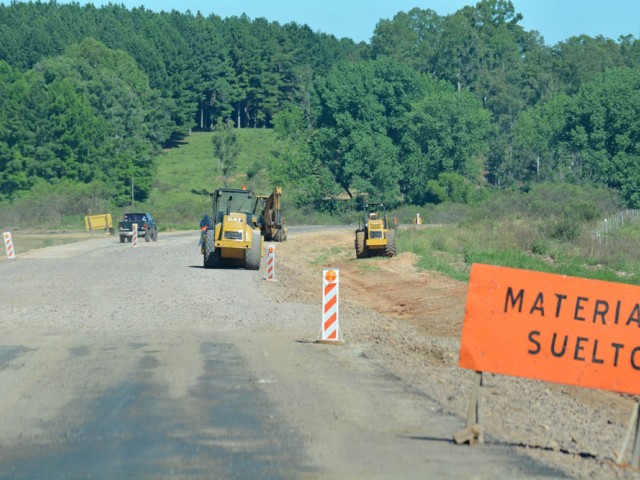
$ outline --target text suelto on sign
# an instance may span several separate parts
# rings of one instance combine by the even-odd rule
[[[634,394],[640,394],[640,287],[630,285],[474,263],[471,270],[461,342],[459,367],[475,370]]]

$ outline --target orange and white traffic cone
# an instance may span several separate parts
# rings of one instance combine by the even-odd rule
[[[323,269],[323,314],[321,331],[316,343],[342,344],[343,341],[339,326],[339,269]]]

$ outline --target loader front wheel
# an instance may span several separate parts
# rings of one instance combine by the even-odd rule
[[[355,234],[355,242],[356,258],[362,258],[366,257],[365,235],[365,231],[357,230]]]
[[[385,256],[390,257],[396,256],[397,252],[395,234],[396,233],[390,230],[391,231],[388,231],[386,236],[387,238],[387,245],[386,245],[384,250],[385,254]]]

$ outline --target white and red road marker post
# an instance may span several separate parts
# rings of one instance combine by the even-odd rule
[[[16,257],[15,252],[13,245],[11,233],[9,232],[3,232],[4,241],[7,258],[14,258]]]
[[[132,226],[132,247],[138,247],[138,225],[137,223],[133,223]]]
[[[339,269],[323,269],[323,314],[321,331],[316,343],[342,344],[343,341],[339,325]]]
[[[266,280],[268,281],[275,281],[275,265],[276,249],[274,244],[269,244],[267,252],[267,257]]]

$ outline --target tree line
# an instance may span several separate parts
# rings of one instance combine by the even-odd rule
[[[294,23],[284,24],[243,16],[225,18],[173,11],[157,13],[141,8],[29,2],[0,5],[0,200],[15,199],[41,182],[71,181],[89,185],[123,205],[133,184],[137,201],[146,199],[153,183],[153,158],[193,130],[210,130],[217,124],[230,122],[237,128],[275,128],[284,146],[271,170],[273,181],[287,185],[295,203],[329,207],[336,198],[370,195],[393,204],[456,201],[470,203],[482,198],[492,188],[529,188],[535,182],[558,181],[617,189],[631,208],[640,205],[640,114],[640,41],[629,35],[615,40],[581,35],[548,47],[538,32],[525,30],[512,1],[484,0],[443,17],[431,10],[416,8],[379,21],[368,44],[337,38]]]

